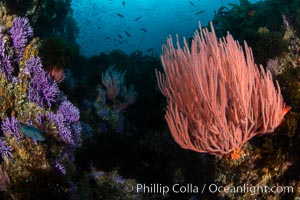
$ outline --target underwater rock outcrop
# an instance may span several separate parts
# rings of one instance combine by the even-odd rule
[[[33,31],[27,18],[13,17],[12,24],[2,20],[0,24],[0,112],[1,123],[0,144],[1,165],[9,177],[11,188],[5,187],[7,192],[16,198],[21,197],[23,192],[33,191],[32,195],[37,195],[36,193],[45,191],[52,192],[54,200],[58,196],[67,195],[68,184],[63,175],[70,177],[75,167],[72,161],[74,160],[74,150],[81,145],[81,126],[79,120],[80,115],[79,111],[67,98],[59,89],[57,82],[52,78],[50,74],[43,69],[41,60],[38,56],[40,41],[34,37],[32,40]],[[38,189],[35,187],[47,187],[55,183],[58,187]]]

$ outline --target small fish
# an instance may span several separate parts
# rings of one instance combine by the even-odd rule
[[[20,122],[19,127],[24,134],[26,136],[36,141],[45,141],[45,138],[44,133],[37,128],[31,125],[28,125],[21,123]]]
[[[193,2],[189,1],[190,4],[195,7],[195,4]]]
[[[140,16],[136,18],[135,17],[135,21],[139,21],[137,20],[141,19],[141,16]]]
[[[118,16],[122,18],[124,18],[124,16],[123,15],[118,13],[119,14],[115,14]]]
[[[130,37],[131,37],[130,33],[126,31],[124,31],[127,36]]]
[[[117,34],[117,36],[121,39],[124,37],[120,34]]]
[[[140,28],[140,30],[144,32],[144,33],[148,31],[144,28]]]
[[[198,12],[194,15],[198,15],[204,12],[204,10],[202,10]]]
[[[125,6],[125,1],[122,1],[123,6]]]

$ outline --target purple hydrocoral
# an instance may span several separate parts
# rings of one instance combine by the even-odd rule
[[[31,57],[27,60],[26,61],[26,65],[24,71],[25,74],[30,76],[31,77],[41,72],[42,71],[43,71],[42,67],[42,63],[40,58],[38,57]]]
[[[0,153],[2,158],[7,157],[5,158],[10,158],[12,157],[11,153],[12,149],[9,145],[8,146],[4,138],[0,138]]]
[[[55,162],[55,167],[61,174],[65,175],[66,173],[66,171],[63,165],[58,161]]]
[[[59,92],[59,90],[56,83],[51,79],[50,75],[45,72],[42,68],[42,64],[40,58],[38,57],[32,57],[26,61],[26,66],[24,70],[25,74],[29,75],[30,79],[31,77],[30,82],[28,90],[28,99],[33,102],[36,103],[42,107],[46,106],[50,107],[52,102],[55,102],[55,98],[56,96]]]
[[[5,133],[7,133],[14,137],[18,140],[22,139],[21,138],[20,134],[19,133],[19,123],[17,119],[13,116],[11,118],[7,117],[5,119],[2,123],[1,128],[1,130]]]
[[[46,105],[51,108],[51,103],[56,101],[55,100],[56,95],[59,91],[58,88],[55,82],[53,82],[51,78],[46,74],[44,73],[40,73],[39,75],[32,78],[28,89],[28,97],[30,101],[34,102],[43,107]]]
[[[63,101],[59,107],[58,112],[59,113],[63,115],[66,121],[71,122],[78,122],[80,117],[80,113],[78,109],[78,108],[75,107],[70,101],[66,100],[64,101]]]
[[[70,101],[66,100],[64,100],[60,105],[58,109],[57,113],[53,113],[49,112],[47,115],[51,122],[55,124],[62,140],[68,144],[75,147],[79,146],[81,141],[80,136],[81,130],[81,126],[79,121],[80,115],[79,109],[75,107]]]
[[[17,61],[19,62],[24,52],[26,44],[29,38],[33,36],[33,31],[28,19],[26,18],[18,17],[14,19],[13,24],[9,31],[10,34],[12,39],[13,45],[16,51],[17,55]]]
[[[3,27],[0,26],[0,72],[5,74],[5,78],[7,79],[11,79],[14,69],[11,63],[11,58],[6,54],[5,49],[5,41],[4,36],[2,32],[3,31]]]
[[[65,119],[62,114],[57,114],[50,112],[46,115],[49,117],[50,121],[50,122],[55,124],[59,133],[59,134],[63,141],[71,145],[73,145],[75,144],[73,138],[72,139],[71,127],[67,124]]]
[[[73,135],[73,139],[76,145],[76,146],[80,146],[81,142],[81,137],[82,127],[80,122],[78,122],[80,121],[76,122],[72,124],[71,123],[71,128]]]
[[[121,184],[125,183],[126,181],[123,177],[116,175],[118,176],[113,177],[113,181],[116,183]]]
[[[56,113],[48,112],[47,115],[51,123],[54,123],[56,126],[59,134],[62,140],[68,144],[74,147],[78,147],[79,146],[81,141],[80,138],[81,126],[79,122],[79,121],[73,123],[67,120],[64,115],[60,113]]]

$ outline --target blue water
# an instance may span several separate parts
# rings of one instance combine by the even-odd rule
[[[214,10],[218,10],[221,6],[227,6],[228,3],[239,3],[239,0],[172,0],[72,0],[72,7],[74,11],[73,15],[80,29],[77,41],[81,48],[81,53],[86,56],[96,55],[102,52],[108,53],[112,50],[117,49],[121,50],[129,54],[137,50],[150,54],[159,54],[161,51],[161,46],[165,42],[168,35],[174,36],[178,33],[180,38],[184,36],[187,37],[191,36],[198,27],[199,20],[202,25],[207,25],[214,15]],[[195,14],[203,10],[205,11],[197,15]],[[257,2],[259,0],[252,0],[251,3]]]

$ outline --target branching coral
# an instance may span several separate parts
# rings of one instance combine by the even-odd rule
[[[45,72],[42,68],[42,64],[40,58],[31,57],[30,59],[26,61],[26,66],[25,71],[30,74],[29,75],[31,78],[30,84],[28,90],[28,97],[32,102],[36,103],[42,107],[46,105],[50,107],[52,102],[55,102],[55,98],[56,96],[59,92],[59,90],[56,83],[53,79],[51,79],[50,75]]]
[[[18,141],[21,137],[19,131],[19,124],[18,120],[14,117],[9,118],[8,116],[2,123],[1,128],[4,133],[8,133],[10,137],[11,136],[15,137]]]
[[[207,153],[221,157],[225,155],[231,155],[232,158],[238,158],[240,150],[245,143],[255,136],[273,132],[281,123],[285,115],[291,108],[285,104],[279,88],[279,83],[275,88],[270,71],[264,71],[262,66],[259,67],[255,64],[251,49],[246,44],[244,45],[245,53],[239,44],[233,38],[230,34],[218,41],[211,23],[211,32],[200,27],[200,32],[195,32],[191,47],[189,48],[185,39],[183,49],[180,48],[179,41],[177,40],[178,49],[174,48],[172,38],[168,38],[167,45],[163,46],[162,63],[167,76],[156,72],[159,88],[168,100],[168,105],[165,117],[167,121],[172,135],[174,139],[182,148],[191,150],[202,153]]]
[[[98,88],[98,97],[93,105],[98,116],[103,120],[109,123],[110,126],[118,132],[123,132],[125,127],[124,126],[124,118],[123,113],[127,107],[135,102],[138,93],[134,89],[134,85],[126,86],[124,75],[125,77],[125,72],[123,73],[115,69],[114,70],[114,66],[110,66],[102,75],[102,83],[106,89]],[[103,129],[103,123],[101,123],[100,129],[107,130],[106,125]]]
[[[13,22],[13,24],[9,31],[10,32],[13,43],[13,45],[17,54],[17,58],[19,62],[24,52],[26,44],[27,43],[29,38],[33,36],[33,31],[29,23],[29,20],[26,18],[17,17]]]
[[[130,85],[128,89],[126,86],[124,75],[125,77],[125,72],[123,73],[119,72],[119,71],[114,69],[114,66],[110,66],[105,73],[102,74],[102,84],[105,86],[106,90],[106,97],[114,103],[114,107],[119,110],[125,110],[127,107],[135,102],[137,95],[133,85]],[[117,97],[121,98],[123,101],[121,102],[119,101]]]
[[[51,112],[47,113],[48,119],[49,117],[50,122],[56,126],[61,139],[69,145],[76,147],[80,145],[80,134],[81,128],[79,122],[79,110],[75,107],[68,101],[64,101],[61,105],[56,113]]]
[[[4,138],[0,138],[0,153],[2,158],[11,158],[11,154],[12,148],[9,146],[7,144]]]

